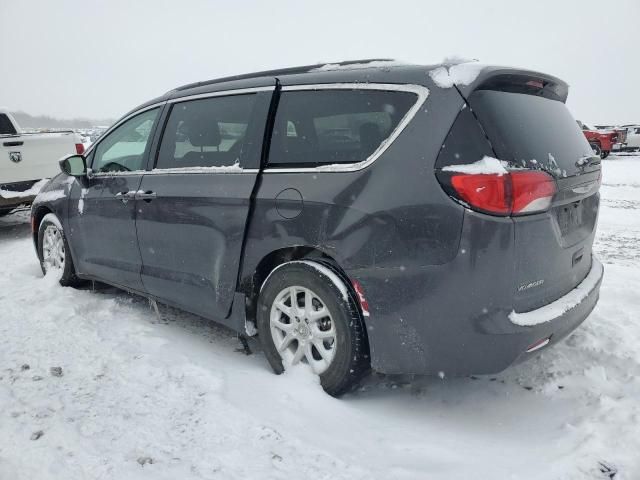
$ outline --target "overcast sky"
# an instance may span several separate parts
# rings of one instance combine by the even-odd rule
[[[533,1],[462,1],[340,0],[302,1],[124,0],[109,1],[65,0],[0,0],[0,104],[14,110],[65,117],[117,118],[131,108],[181,84],[257,70],[339,60],[376,57],[393,58],[416,63],[434,63],[454,54],[488,63],[526,67],[556,75],[570,83],[569,106],[576,117],[588,123],[640,123],[640,1]]]

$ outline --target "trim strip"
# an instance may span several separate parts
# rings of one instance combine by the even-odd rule
[[[186,167],[182,168],[160,169],[149,170],[142,172],[145,175],[172,175],[179,174],[183,175],[188,174],[231,174],[229,175],[238,174],[257,174],[260,169],[250,168],[235,169],[231,170],[226,167],[205,167],[197,168]]]
[[[180,97],[168,100],[167,103],[173,104],[174,103],[180,103],[184,101],[187,101],[212,97],[227,96],[237,95],[261,92],[266,91],[272,91],[276,89],[275,85],[270,86],[262,87],[255,87],[242,89],[228,90],[224,90],[218,91],[192,95],[188,96]]]
[[[331,173],[336,172],[354,172],[366,168],[382,155],[396,139],[415,116],[424,103],[429,94],[428,88],[420,85],[406,84],[362,83],[335,83],[331,84],[321,84],[301,85],[283,86],[282,91],[328,90],[340,89],[359,90],[401,91],[415,93],[418,97],[415,103],[408,111],[389,137],[366,159],[360,162],[345,164],[329,164],[316,167],[284,168],[271,167],[263,169],[263,173],[288,173],[321,172]]]

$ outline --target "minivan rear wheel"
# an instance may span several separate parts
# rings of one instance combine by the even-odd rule
[[[310,261],[293,261],[278,267],[267,279],[263,285],[258,302],[257,323],[259,337],[266,356],[275,373],[279,374],[291,366],[301,363],[307,364],[314,373],[319,375],[321,384],[325,391],[331,395],[337,396],[353,389],[369,369],[368,350],[364,325],[359,311],[344,282],[328,266]]]

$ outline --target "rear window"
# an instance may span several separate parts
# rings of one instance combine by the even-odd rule
[[[273,167],[311,167],[320,165],[357,163],[366,160],[392,133],[418,98],[416,94],[408,92],[375,91],[364,90],[338,90],[284,91],[281,96],[275,121],[269,156],[269,164]]]
[[[17,133],[13,125],[6,114],[0,114],[0,135],[14,135]]]
[[[489,90],[479,90],[471,94],[469,102],[482,125],[499,159],[512,163],[516,166],[544,170],[559,178],[580,174],[581,159],[593,156],[593,152],[580,128],[563,102],[533,95]]]

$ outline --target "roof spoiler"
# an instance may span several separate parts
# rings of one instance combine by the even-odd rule
[[[462,95],[466,98],[475,90],[493,90],[534,95],[556,100],[565,103],[568,95],[568,84],[559,78],[538,72],[512,68],[487,66],[481,69],[475,79],[467,84],[455,84]]]

